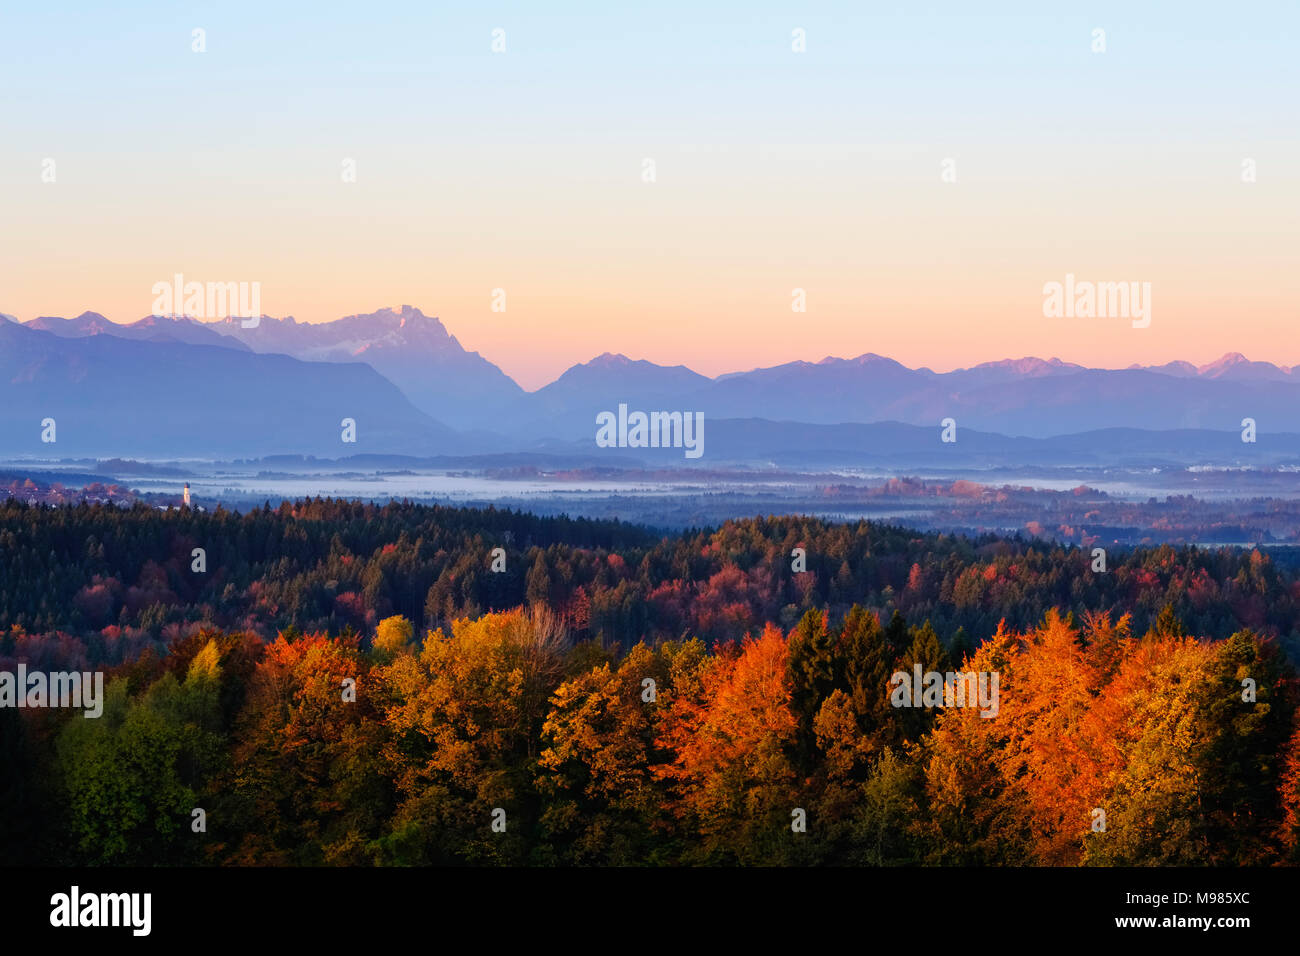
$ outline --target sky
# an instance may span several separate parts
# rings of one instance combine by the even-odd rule
[[[1286,365],[1300,363],[1300,3],[1119,2],[929,3],[348,3],[52,3],[0,5],[0,310],[23,319],[96,311],[123,323],[150,314],[158,281],[260,282],[262,312],[313,323],[408,302],[441,319],[466,348],[481,352],[529,389],[606,350],[711,374],[871,351],[936,371],[1029,354],[1112,368],[1182,359],[1204,364],[1231,350]],[[1125,317],[1045,317],[1044,284],[1075,281],[1151,283],[1150,325],[1138,329]]]

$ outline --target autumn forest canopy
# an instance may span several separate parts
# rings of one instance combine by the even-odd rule
[[[1,710],[0,855],[8,863],[317,865],[524,864],[1014,864],[1261,865],[1300,862],[1300,756],[1296,574],[1260,551],[1154,548],[1112,553],[1102,573],[1087,552],[1017,539],[951,537],[862,522],[842,525],[798,517],[751,519],[667,537],[627,524],[392,503],[384,506],[318,499],[248,512],[0,505],[0,667],[106,671],[102,718],[61,709]],[[999,699],[995,716],[971,707],[899,707],[891,675],[915,671],[997,674]],[[207,829],[193,832],[193,809],[203,808]]]

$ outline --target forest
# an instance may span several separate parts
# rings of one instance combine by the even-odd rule
[[[1136,631],[1145,633],[1168,604],[1191,634],[1224,639],[1244,627],[1277,640],[1293,659],[1300,659],[1300,575],[1295,561],[1275,562],[1276,550],[1161,546],[1110,550],[1104,572],[1095,571],[1092,551],[1013,537],[946,535],[869,522],[837,523],[795,516],[735,520],[714,528],[663,535],[621,522],[537,516],[517,511],[314,499],[238,512],[87,504],[53,507],[12,500],[0,503],[0,662],[18,655],[52,669],[121,664],[151,647],[157,652],[204,626],[274,638],[281,631],[371,634],[380,620],[398,613],[412,622],[417,634],[491,611],[541,604],[554,610],[575,640],[610,646],[697,636],[709,644],[758,632],[769,621],[788,631],[809,609],[827,610],[836,621],[855,603],[888,621],[898,612],[913,624],[929,622],[946,644],[973,645],[995,633],[1001,622],[1021,632],[1038,624],[1048,611],[1129,613]],[[503,571],[492,571],[494,548],[504,549]],[[194,549],[203,549],[203,572],[195,571]],[[802,549],[804,572],[795,571],[794,549]]]
[[[1153,548],[1112,554],[1103,573],[1087,552],[1016,539],[951,537],[868,523],[834,524],[796,517],[752,519],[667,537],[633,526],[496,511],[314,500],[242,513],[104,505],[0,507],[0,668],[105,669],[103,717],[85,720],[78,710],[0,710],[0,863],[121,865],[1264,865],[1300,863],[1300,688],[1295,667],[1297,580],[1260,551]],[[890,699],[890,675],[915,669],[997,674],[1001,705],[992,720],[967,707],[898,708]]]

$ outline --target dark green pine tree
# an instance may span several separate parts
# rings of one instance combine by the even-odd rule
[[[1293,727],[1294,701],[1287,692],[1286,665],[1274,645],[1247,631],[1238,632],[1217,646],[1206,710],[1207,738],[1194,754],[1202,793],[1200,802],[1209,862],[1218,865],[1263,865],[1272,861],[1271,822],[1277,818],[1281,763],[1278,758]]]
[[[949,650],[949,658],[955,670],[961,668],[964,661],[975,649],[974,645],[970,640],[963,626],[959,626],[953,637]]]
[[[823,702],[836,686],[836,636],[827,629],[827,612],[813,608],[803,615],[789,639],[788,664],[792,687],[792,706],[797,722],[795,761],[804,773],[810,772],[816,757],[814,719]]]
[[[918,663],[923,675],[932,672],[944,673],[948,665],[948,655],[928,619],[921,627],[910,629],[912,639],[907,651],[903,654],[899,670],[913,677]],[[916,741],[930,728],[938,708],[918,707],[905,707],[896,709],[897,726],[905,739]],[[913,686],[913,695],[917,694],[921,689]]]
[[[885,635],[875,614],[855,604],[846,615],[840,630],[839,648],[844,676],[845,691],[850,697],[860,732],[875,744],[874,749],[894,742],[892,708],[889,701],[889,680],[893,672],[893,655],[886,641]]]
[[[885,640],[891,654],[896,659],[901,657],[908,648],[911,642],[911,636],[905,619],[899,611],[895,610],[889,622],[884,631]]]

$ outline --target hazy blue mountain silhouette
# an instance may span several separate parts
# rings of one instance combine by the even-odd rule
[[[869,353],[850,359],[797,361],[710,378],[681,365],[665,366],[608,352],[569,369],[550,384],[530,394],[479,354],[465,351],[439,320],[406,305],[316,325],[264,317],[257,329],[244,329],[237,318],[207,323],[157,316],[118,326],[97,313],[0,324],[7,340],[1,363],[7,407],[0,417],[17,429],[3,437],[24,444],[22,453],[49,454],[49,447],[30,449],[39,422],[55,404],[67,414],[104,418],[92,433],[107,454],[323,453],[337,455],[337,420],[367,415],[366,440],[384,443],[375,453],[466,454],[593,446],[597,414],[627,404],[630,410],[703,412],[709,425],[705,453],[755,457],[833,451],[861,458],[863,442],[904,441],[904,434],[799,427],[891,423],[919,428],[915,454],[937,434],[941,420],[953,417],[963,433],[1064,440],[1034,447],[1066,459],[1109,460],[1122,451],[1121,428],[1151,449],[1153,432],[1187,443],[1178,460],[1252,451],[1231,446],[1224,452],[1215,436],[1239,436],[1243,418],[1254,419],[1270,456],[1282,453],[1277,437],[1292,427],[1300,400],[1300,373],[1233,353],[1199,367],[1186,362],[1122,369],[1093,369],[1055,359],[1009,359],[941,373]],[[297,428],[333,418],[336,424],[318,433]],[[155,437],[145,437],[136,422],[156,421]],[[185,404],[174,396],[192,393],[206,398]]]
[[[415,408],[396,387],[364,363],[308,363],[284,355],[265,355],[224,347],[125,338],[101,334],[65,339],[47,331],[0,322],[0,440],[6,457],[152,456],[199,457],[295,452],[338,455],[353,452],[458,453],[475,449],[466,438]],[[355,445],[341,442],[343,418],[356,419],[359,439]],[[56,419],[57,443],[41,442],[41,420]]]
[[[283,319],[264,317],[256,328],[245,329],[239,319],[225,319],[208,323],[206,327],[238,341],[260,353],[278,353],[316,362],[366,362],[399,387],[418,408],[453,427],[465,429],[488,428],[498,423],[502,409],[524,393],[522,389],[498,367],[475,352],[466,351],[437,318],[424,315],[418,308],[405,305],[316,324],[298,323],[291,317]]]

